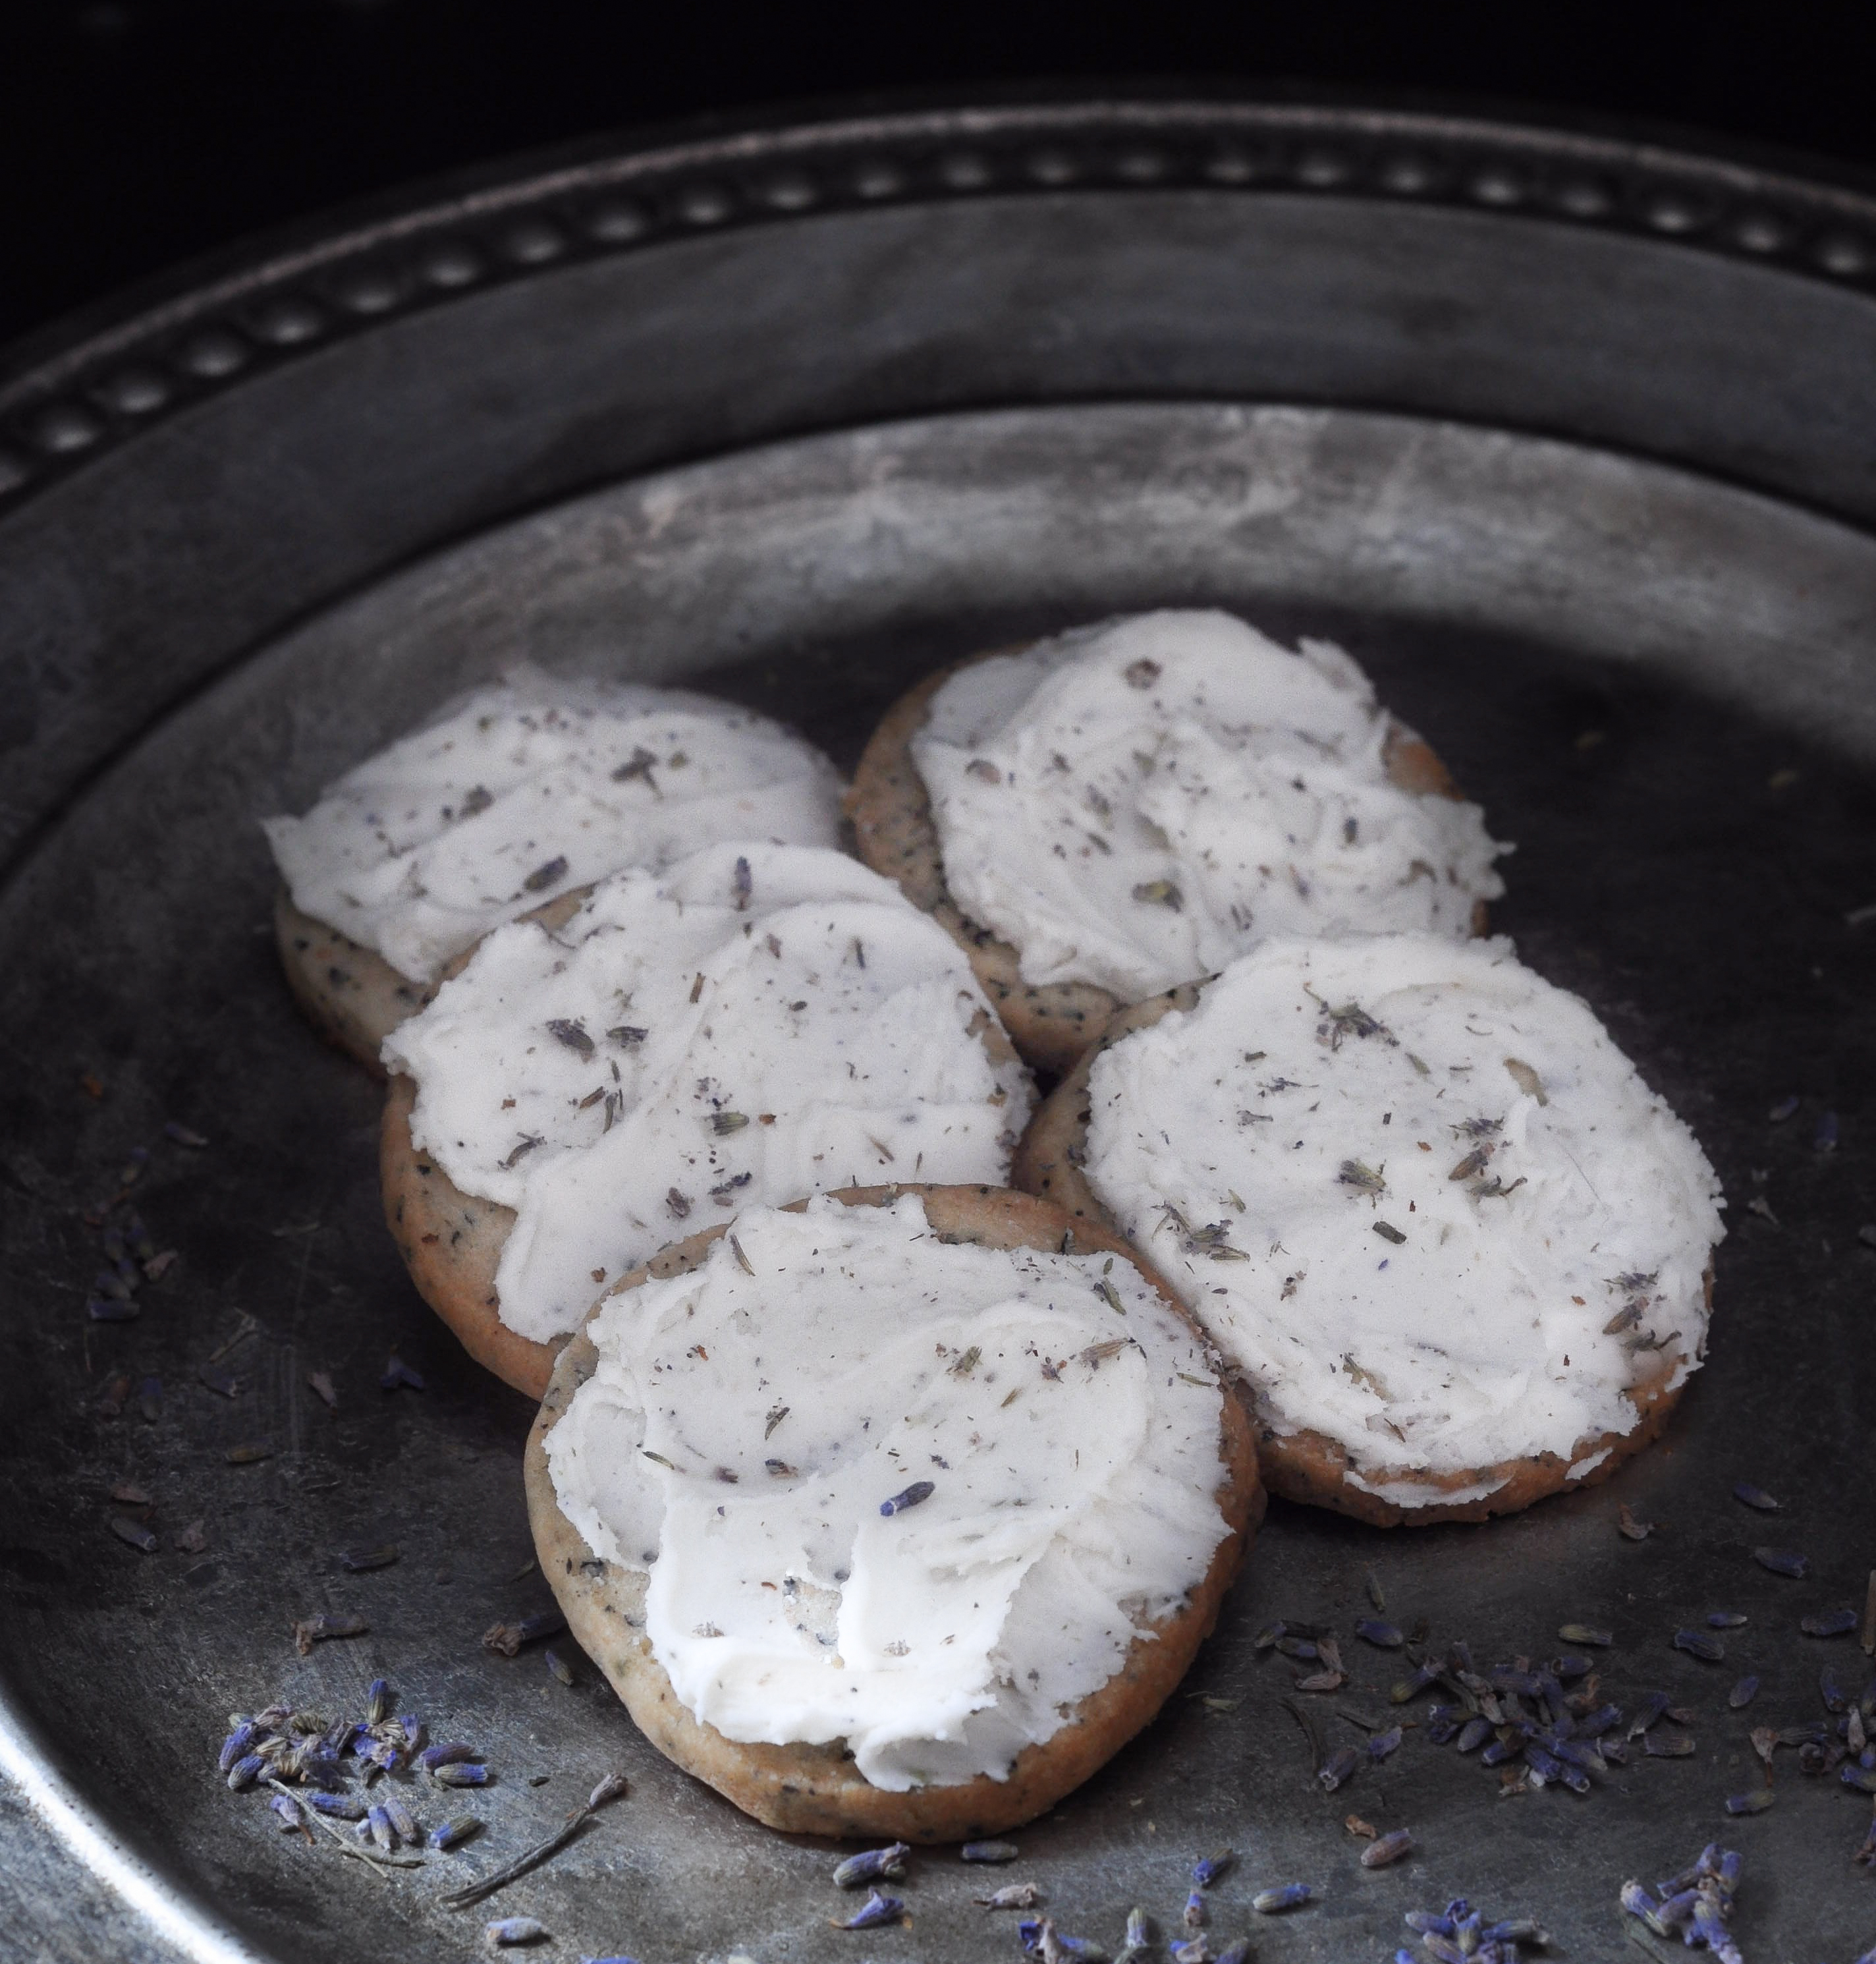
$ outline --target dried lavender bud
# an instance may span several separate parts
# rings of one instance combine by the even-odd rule
[[[532,1943],[546,1938],[549,1934],[545,1926],[531,1917],[518,1916],[492,1921],[485,1926],[485,1938],[495,1946],[508,1946]],[[538,874],[525,884],[533,885]],[[563,871],[566,862],[558,862]]]
[[[1262,1891],[1252,1898],[1251,1908],[1259,1914],[1275,1914],[1306,1905],[1313,1899],[1314,1892],[1310,1885],[1294,1883]]]
[[[624,1796],[629,1790],[629,1783],[626,1774],[615,1772],[604,1777],[590,1792],[587,1803],[588,1811],[595,1810]]]
[[[353,1549],[342,1552],[339,1558],[342,1566],[348,1571],[357,1573],[372,1571],[394,1564],[400,1558],[401,1550],[397,1544],[386,1544],[377,1548]]]
[[[1192,1882],[1201,1889],[1210,1888],[1229,1869],[1235,1860],[1234,1851],[1227,1848],[1196,1862],[1191,1872]]]
[[[1734,1497],[1745,1505],[1758,1510],[1770,1512],[1781,1511],[1781,1503],[1763,1489],[1747,1482],[1735,1483],[1733,1491]]]
[[[1405,1641],[1403,1634],[1397,1625],[1377,1619],[1364,1618],[1358,1620],[1355,1625],[1355,1633],[1367,1641],[1380,1648],[1393,1649],[1400,1648]]]
[[[482,1786],[488,1783],[489,1776],[486,1766],[475,1763],[454,1762],[441,1765],[435,1770],[433,1777],[438,1783],[453,1787]]]
[[[453,1817],[430,1831],[428,1839],[429,1846],[434,1850],[445,1850],[455,1847],[479,1831],[483,1824],[478,1818],[463,1815]]]
[[[354,1616],[319,1615],[299,1621],[293,1625],[297,1651],[303,1656],[309,1655],[313,1645],[319,1641],[365,1634],[369,1628],[364,1619]]]
[[[889,1846],[858,1853],[843,1860],[833,1872],[832,1879],[838,1887],[851,1888],[883,1878],[897,1879],[905,1873],[905,1857],[911,1852],[909,1844],[896,1842]]]
[[[539,1613],[511,1623],[499,1622],[491,1626],[481,1639],[483,1647],[510,1658],[516,1656],[524,1645],[542,1638],[558,1635],[566,1629],[564,1616],[556,1609]]]
[[[1586,1648],[1608,1648],[1612,1646],[1615,1640],[1611,1632],[1579,1624],[1567,1624],[1560,1627],[1557,1635],[1564,1642]]]
[[[1807,1558],[1798,1552],[1760,1546],[1753,1551],[1754,1561],[1770,1572],[1792,1579],[1801,1579],[1807,1571]]]
[[[1326,1791],[1334,1791],[1352,1776],[1361,1763],[1363,1754],[1352,1746],[1339,1748],[1318,1770],[1316,1776]]]
[[[926,1480],[916,1482],[894,1496],[880,1503],[879,1511],[882,1516],[889,1517],[919,1504],[930,1497],[935,1490],[934,1482]]]
[[[831,1927],[843,1930],[864,1930],[900,1921],[905,1907],[902,1898],[883,1895],[875,1890],[870,1894],[867,1901],[850,1917],[844,1920],[829,1920]]]
[[[969,1842],[964,1844],[960,1851],[961,1859],[968,1863],[1004,1864],[1018,1860],[1020,1851],[1016,1844],[1002,1841],[987,1840]]]
[[[1830,1638],[1847,1634],[1857,1629],[1858,1620],[1858,1613],[1852,1609],[1844,1608],[1804,1618],[1801,1623],[1801,1630],[1807,1635],[1820,1638]]]
[[[1360,1866],[1371,1869],[1386,1866],[1410,1853],[1414,1845],[1409,1831],[1399,1828],[1377,1838],[1361,1852]]]

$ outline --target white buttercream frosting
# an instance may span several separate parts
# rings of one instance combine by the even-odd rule
[[[1006,1775],[1018,1751],[1060,1731],[1076,1703],[1111,1678],[1144,1625],[1179,1610],[1203,1578],[1228,1526],[1220,1511],[1221,1392],[1206,1348],[1127,1260],[941,1241],[929,1231],[922,1199],[910,1195],[883,1208],[815,1201],[804,1213],[746,1212],[695,1272],[643,1285],[602,1304],[588,1327],[599,1360],[548,1438],[548,1459],[561,1508],[598,1556],[649,1574],[646,1632],[682,1705],[732,1741],[819,1743],[844,1738],[866,1779],[890,1790]]]
[[[1403,1476],[1452,1473],[1542,1453],[1590,1457],[1601,1434],[1631,1430],[1637,1414],[1624,1390],[1646,1379],[1679,1385],[1701,1359],[1708,1321],[1703,1276],[1722,1231],[1717,1177],[1688,1128],[1650,1090],[1586,1004],[1522,966],[1509,943],[1400,936],[1269,942],[1208,982],[1195,1007],[1122,1038],[1093,1063],[1085,1174],[1095,1192],[1255,1387],[1261,1417],[1283,1433],[1315,1430],[1348,1449],[1358,1484],[1408,1504],[1438,1497]]]
[[[667,1244],[752,1204],[786,1202],[842,1186],[898,1180],[1002,1184],[1032,1099],[1026,1073],[999,1041],[997,1061],[984,1040],[996,1029],[994,1015],[956,943],[887,881],[831,849],[733,842],[705,848],[659,874],[635,870],[599,883],[573,918],[552,932],[531,919],[499,928],[425,1009],[386,1040],[385,1064],[417,1080],[411,1134],[461,1190],[517,1210],[496,1272],[501,1319],[524,1336],[546,1341],[574,1327],[606,1285]]]
[[[1503,892],[1480,810],[1470,803],[1403,791],[1388,778],[1384,755],[1391,723],[1363,671],[1339,647],[1305,640],[1293,653],[1226,613],[1166,611],[1109,621],[963,667],[936,692],[912,754],[930,794],[948,890],[967,914],[1015,945],[1025,983],[1089,982],[1131,1002],[1209,973],[1272,935],[1425,930],[1462,938],[1471,932],[1475,903]]]
[[[688,692],[547,674],[526,666],[449,704],[430,723],[345,773],[305,816],[269,818],[263,826],[296,907],[377,953],[410,980],[428,982],[489,930],[561,894],[628,866],[658,868],[714,839],[757,838],[829,847],[839,843],[840,782],[830,763],[812,746],[754,711]]]

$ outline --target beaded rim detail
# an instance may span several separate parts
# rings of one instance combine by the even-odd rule
[[[1560,131],[1423,113],[1225,101],[1126,101],[935,111],[842,120],[637,150],[537,173],[239,266],[200,290],[132,313],[0,379],[0,512],[175,413],[287,362],[415,312],[569,265],[676,241],[845,210],[973,199],[1203,191],[1300,195],[1460,208],[1503,219],[1594,228],[1776,268],[1788,275],[1876,294],[1876,201],[1854,190],[1695,153]]]

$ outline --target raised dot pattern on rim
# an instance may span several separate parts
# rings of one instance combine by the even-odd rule
[[[523,274],[559,261],[579,248],[615,250],[655,236],[810,210],[829,202],[879,203],[901,197],[1026,193],[1086,185],[1149,190],[1207,185],[1457,201],[1493,210],[1532,210],[1552,218],[1619,223],[1655,238],[1685,240],[1844,282],[1876,278],[1876,239],[1836,220],[1817,225],[1754,200],[1732,211],[1708,189],[1639,169],[1626,192],[1603,175],[1493,153],[1492,142],[1419,144],[1359,136],[1336,141],[1278,130],[1260,136],[1157,140],[1114,136],[1039,142],[1034,133],[918,156],[871,152],[790,164],[745,186],[714,178],[675,180],[649,208],[635,197],[601,197],[569,211],[557,201],[494,230],[430,237],[398,262],[379,255],[334,274],[316,293],[290,288],[264,297],[235,321],[201,326],[161,357],[82,380],[75,392],[28,410],[0,440],[0,499],[107,446],[110,439],[249,370],[262,351],[275,361],[425,298],[434,301],[482,283],[502,268]]]

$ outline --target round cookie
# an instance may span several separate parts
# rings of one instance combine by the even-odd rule
[[[929,722],[935,697],[961,674],[983,664],[1159,620],[1211,622],[1227,616],[1145,616],[1044,642],[989,650],[932,674],[901,698],[882,719],[860,761],[846,802],[860,855],[876,869],[896,880],[909,899],[932,914],[963,947],[1021,1054],[1037,1068],[1059,1073],[1069,1068],[1116,1010],[1137,996],[1089,979],[1025,981],[1022,954],[1011,940],[970,916],[948,884],[932,796],[916,761],[915,745]],[[1396,791],[1464,807],[1464,797],[1429,745],[1399,722],[1377,711],[1385,783]],[[1481,896],[1466,910],[1467,924],[1475,935],[1486,931],[1486,898]],[[1306,643],[1311,659],[1336,662],[1358,675],[1339,651]],[[1272,646],[1234,622],[1229,624],[1266,650]],[[1484,894],[1502,891],[1495,876],[1482,883]]]
[[[524,1465],[530,1516],[540,1563],[576,1639],[602,1669],[643,1731],[668,1757],[764,1823],[783,1831],[941,1843],[997,1833],[1035,1818],[1092,1773],[1156,1715],[1215,1624],[1220,1605],[1262,1516],[1263,1501],[1247,1425],[1234,1399],[1220,1398],[1216,1502],[1226,1529],[1200,1579],[1178,1609],[1141,1629],[1105,1683],[1083,1698],[1053,1736],[1022,1747],[1003,1779],[983,1773],[968,1779],[892,1790],[868,1782],[839,1738],[823,1744],[735,1741],[697,1718],[681,1702],[646,1631],[646,1574],[597,1556],[563,1510],[550,1462],[550,1443],[576,1394],[595,1371],[598,1353],[583,1330],[563,1352],[528,1442]],[[829,1198],[852,1208],[890,1207],[905,1195],[917,1195],[941,1240],[980,1243],[985,1248],[1096,1253],[1130,1263],[1159,1300],[1177,1309],[1163,1283],[1118,1237],[1094,1224],[1074,1222],[1058,1207],[1001,1189],[893,1186],[845,1190]],[[697,1234],[661,1256],[656,1271],[664,1276],[701,1267],[728,1226]],[[647,1270],[622,1279],[612,1297],[624,1296],[644,1280]]]
[[[486,931],[627,866],[659,867],[714,839],[761,836],[832,847],[839,841],[839,780],[827,759],[781,726],[736,705],[685,691],[547,674],[526,666],[444,706],[429,722],[343,774],[306,814],[262,822],[284,880],[275,907],[276,942],[292,993],[320,1033],[381,1077],[380,1045],[394,1028],[433,997],[439,981]]]
[[[1660,1158],[1685,1160],[1684,1174],[1692,1212],[1706,1211],[1681,1237],[1702,1242],[1697,1262],[1684,1248],[1679,1307],[1667,1299],[1667,1291],[1650,1298],[1657,1277],[1623,1269],[1619,1257],[1589,1265],[1618,1272],[1596,1277],[1595,1295],[1570,1297],[1570,1308],[1589,1325],[1589,1343],[1605,1346],[1618,1340],[1629,1351],[1618,1423],[1586,1427],[1557,1449],[1494,1455],[1478,1463],[1415,1468],[1396,1464],[1386,1468],[1385,1478],[1375,1478],[1374,1456],[1352,1449],[1349,1438],[1283,1417],[1278,1409],[1283,1388],[1259,1382],[1239,1367],[1236,1379],[1254,1417],[1261,1471],[1268,1491],[1289,1499],[1328,1507],[1381,1526],[1480,1520],[1516,1510],[1548,1494],[1576,1486],[1597,1484],[1660,1434],[1703,1353],[1714,1273],[1708,1250],[1722,1234],[1711,1197],[1717,1193],[1711,1170],[1688,1133],[1659,1100],[1648,1093],[1611,1045],[1605,1078],[1625,1073],[1646,1106],[1640,1122],[1658,1132]],[[1184,986],[1118,1013],[1100,1040],[1040,1107],[1019,1147],[1012,1172],[1015,1183],[1066,1208],[1078,1218],[1121,1228],[1114,1209],[1105,1203],[1089,1169],[1094,1103],[1102,1087],[1102,1060],[1175,1016],[1185,1021],[1201,1010],[1223,977]],[[1456,1198],[1469,1180],[1478,1205],[1511,1206],[1516,1199],[1502,1173],[1486,1177],[1502,1134],[1497,1128],[1454,1131],[1450,1147],[1445,1132],[1423,1148],[1411,1125],[1370,1128],[1372,1138],[1392,1138],[1388,1151],[1413,1171],[1422,1160],[1435,1166],[1435,1192]],[[1422,1216],[1405,1212],[1404,1183],[1388,1183],[1387,1161],[1343,1159],[1333,1179],[1339,1202],[1354,1210],[1358,1224],[1381,1237],[1373,1244],[1371,1260],[1386,1263],[1401,1246],[1390,1214],[1419,1232]],[[1235,1258],[1243,1252],[1231,1245],[1235,1234],[1239,1240],[1253,1240],[1247,1218],[1230,1208],[1235,1192],[1227,1194],[1218,1222],[1192,1224],[1198,1212],[1211,1211],[1195,1196],[1191,1210],[1175,1210],[1162,1200],[1154,1219],[1137,1218],[1132,1224],[1150,1249],[1156,1232],[1178,1234],[1201,1244],[1216,1235],[1220,1244],[1202,1271],[1190,1260],[1169,1272],[1204,1277],[1204,1287],[1217,1288],[1217,1276],[1236,1278],[1249,1272]],[[1393,1044],[1378,999],[1364,1005],[1371,1012],[1357,1022],[1345,1013],[1365,1006],[1352,1000],[1338,1003],[1332,990],[1313,1012],[1313,1050],[1326,1065],[1342,1043],[1370,1047]],[[1230,1073],[1239,1060],[1264,1059],[1268,1043],[1274,1049],[1269,1023],[1254,1026],[1236,1016],[1216,1021],[1216,1053],[1207,1072],[1228,1098],[1232,1093]],[[1503,1064],[1502,1083],[1484,1080],[1483,1103],[1494,1106],[1522,1101],[1525,1119],[1536,1119],[1550,1101],[1543,1081],[1522,1060],[1512,1056]],[[1505,943],[1441,951],[1442,955],[1487,968],[1496,958],[1516,968]],[[1279,1120],[1268,1128],[1246,1108],[1242,1138],[1268,1140],[1281,1151],[1291,1144],[1286,1133],[1311,1128],[1304,1122],[1284,1128],[1286,1136],[1277,1137]],[[1285,1243],[1279,1303],[1309,1284],[1292,1269],[1306,1265]],[[1207,1150],[1220,1184],[1239,1179],[1252,1191],[1243,1160]],[[1603,1035],[1586,1007],[1562,992],[1538,985],[1586,1029]],[[1425,1081],[1413,1053],[1402,1045],[1387,1054],[1404,1061],[1400,1075],[1406,1092]],[[1303,944],[1271,945],[1234,964],[1227,977],[1262,960],[1277,961]],[[1215,1319],[1201,1316],[1230,1362],[1233,1346]],[[1178,1095],[1165,1059],[1153,1060],[1169,1099]],[[1275,1244],[1281,1240],[1281,1223],[1263,1222]],[[1663,1333],[1653,1327],[1658,1318],[1688,1327]],[[1428,1325],[1429,1340],[1445,1337],[1438,1320]],[[1374,1220],[1363,1224],[1360,1208],[1372,1202]],[[1285,1051],[1281,1069],[1299,1067],[1291,1059],[1296,1052]],[[1372,1024],[1379,1037],[1350,1033]],[[1374,945],[1420,938],[1381,937]],[[1495,1053],[1488,1064],[1494,1073],[1501,1067]],[[1509,1169],[1514,1163],[1509,1154],[1498,1163]]]
[[[459,963],[429,1006],[386,1041],[393,1077],[381,1133],[381,1178],[387,1221],[419,1291],[480,1362],[538,1398],[560,1344],[610,1280],[712,1216],[858,1182],[895,1164],[940,1179],[1003,1178],[1031,1103],[1027,1074],[955,946],[878,874],[830,850],[727,842],[690,855],[662,874],[622,873],[497,930]]]

